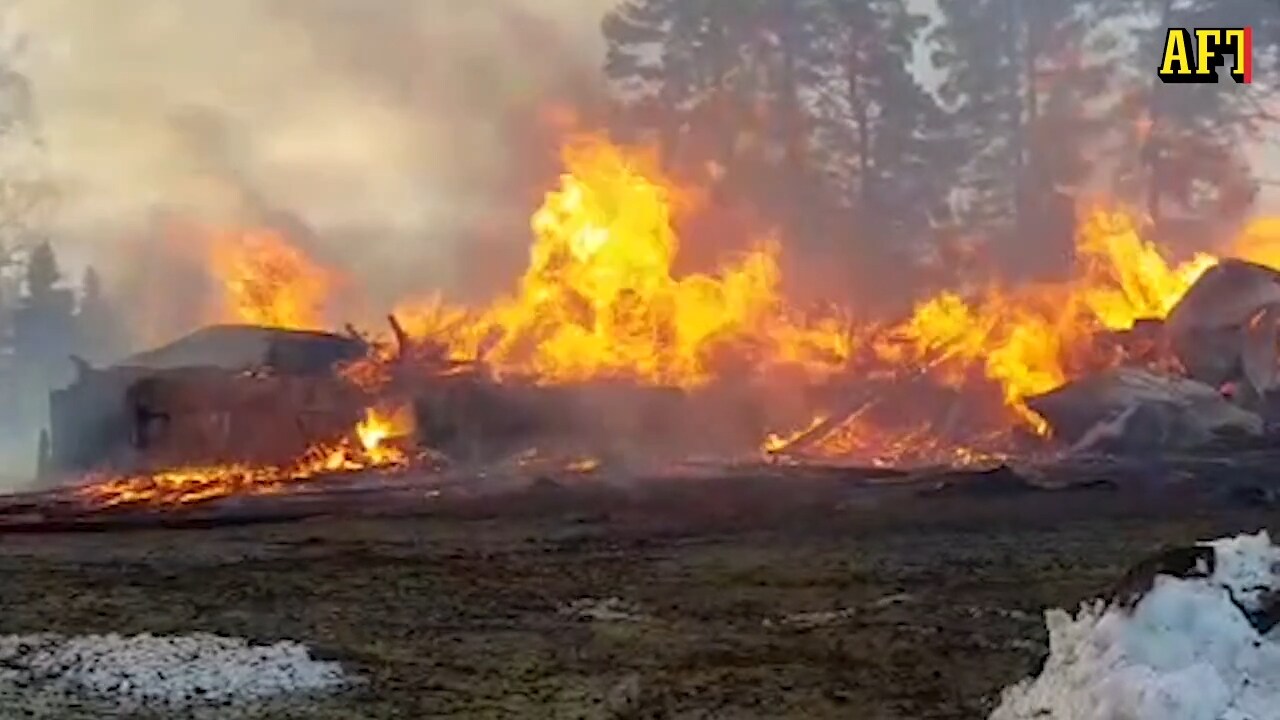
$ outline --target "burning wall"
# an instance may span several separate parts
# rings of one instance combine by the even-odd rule
[[[127,472],[234,460],[263,464],[292,461],[321,440],[342,436],[358,423],[363,405],[358,390],[334,377],[332,365],[364,354],[361,342],[339,336],[249,327],[224,326],[206,329],[172,344],[134,357],[120,366],[97,370],[83,364],[74,384],[50,394],[51,423],[49,473],[114,470]]]

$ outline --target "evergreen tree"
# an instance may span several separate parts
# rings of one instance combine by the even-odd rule
[[[734,79],[734,71],[740,67],[741,37],[737,34],[742,16],[753,11],[752,0],[740,4],[727,0],[628,0],[604,19],[603,29],[608,45],[605,75],[623,91],[625,116],[623,126],[636,132],[657,136],[669,165],[687,165],[709,161],[728,166],[733,160],[738,124],[744,119],[734,95],[743,88]]]
[[[26,294],[15,316],[14,329],[14,353],[24,385],[37,394],[41,394],[46,389],[64,384],[71,379],[70,355],[75,351],[74,294],[58,285],[61,275],[53,249],[48,242],[41,242],[32,249],[27,259],[26,274]]]
[[[664,146],[670,139],[672,124],[663,122],[661,107],[664,100],[673,98],[677,85],[667,79],[672,70],[666,40],[671,21],[672,0],[624,0],[617,7],[606,15],[602,23],[602,31],[607,44],[604,72],[615,88],[622,114],[619,126],[640,133],[666,128],[662,138]]]
[[[85,358],[99,364],[103,364],[116,361],[127,345],[123,336],[123,328],[110,302],[104,295],[99,275],[93,267],[87,267],[81,283],[81,297],[76,318],[78,347]]]
[[[863,228],[878,224],[882,231],[910,235],[925,229],[951,183],[955,157],[943,132],[945,117],[932,95],[921,86],[911,69],[914,51],[928,18],[908,11],[904,0],[825,0],[819,16],[826,30],[822,39],[824,69],[819,74],[822,154],[828,157],[826,166],[847,204],[854,208]]]
[[[33,304],[37,304],[48,298],[61,278],[61,272],[58,266],[52,247],[48,241],[39,242],[31,251],[26,265],[26,285],[27,293]]]
[[[920,232],[949,185],[941,111],[910,71],[911,56],[926,19],[907,11],[904,0],[627,0],[604,20],[607,45],[606,73],[618,90],[622,127],[659,139],[668,164],[686,170],[712,169],[711,177],[720,192],[747,202],[783,224],[794,239],[829,234],[823,219],[842,207],[855,213],[862,234]]]
[[[934,34],[934,62],[945,72],[941,93],[966,160],[960,182],[973,199],[965,220],[972,228],[1000,241],[1001,257],[1027,270],[1063,267],[1062,258],[1071,251],[1072,190],[1086,181],[1093,170],[1106,128],[1107,80],[1117,62],[1104,51],[1113,40],[1111,19],[1123,5],[1107,0],[938,0],[943,22]]]

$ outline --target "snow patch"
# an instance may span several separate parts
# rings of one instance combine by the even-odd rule
[[[183,709],[214,705],[223,707],[253,705],[295,694],[310,694],[336,691],[352,683],[338,663],[313,660],[305,646],[290,641],[267,645],[252,645],[245,640],[200,633],[180,636],[116,635],[65,636],[50,634],[0,636],[0,697],[25,692],[102,702],[118,710],[132,712],[150,709]]]
[[[647,619],[639,606],[617,597],[601,598],[580,598],[557,608],[560,614],[580,621],[593,622],[639,622]]]
[[[1044,616],[1049,634],[1049,656],[1040,675],[1007,688],[991,720],[1280,720],[1280,631],[1257,620],[1275,611],[1280,598],[1280,550],[1265,532],[1200,544],[1213,549],[1213,568],[1203,567],[1183,578],[1157,574],[1151,587],[1131,608],[1101,599],[1084,603],[1075,616],[1061,610],[1049,610]]]

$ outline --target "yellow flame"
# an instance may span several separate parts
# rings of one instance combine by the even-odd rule
[[[662,385],[692,387],[712,380],[729,349],[764,366],[799,366],[817,374],[839,371],[854,349],[849,330],[830,318],[813,322],[781,303],[778,243],[767,240],[711,274],[673,275],[672,267],[680,245],[673,227],[673,212],[692,203],[690,195],[662,176],[650,155],[616,146],[599,137],[582,137],[567,145],[560,188],[549,194],[530,222],[534,237],[529,266],[516,293],[479,312],[467,312],[434,298],[400,307],[396,312],[412,335],[446,345],[456,359],[484,359],[497,370],[532,375],[545,382],[567,382],[599,377],[622,376]]]
[[[336,282],[333,273],[315,262],[278,232],[267,230],[252,230],[244,232],[220,232],[213,235],[211,249],[211,266],[222,285],[224,300],[220,320],[282,328],[315,330],[325,328],[323,309]]]
[[[147,474],[95,478],[80,490],[82,496],[99,505],[109,507],[125,505],[176,505],[196,503],[240,493],[272,493],[287,485],[338,473],[374,469],[400,469],[408,465],[410,457],[404,450],[387,444],[388,440],[406,436],[412,432],[412,416],[407,409],[399,409],[388,416],[371,409],[355,429],[356,445],[348,439],[312,447],[296,461],[280,465],[252,465],[240,463],[175,468]]]
[[[385,464],[402,454],[400,450],[386,445],[386,441],[409,436],[414,430],[414,418],[411,407],[401,406],[388,413],[384,413],[372,408],[367,409],[363,420],[356,425],[355,431],[365,454],[377,464]]]

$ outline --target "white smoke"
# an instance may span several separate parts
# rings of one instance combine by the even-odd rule
[[[231,222],[247,203],[292,214],[318,233],[321,256],[389,295],[450,283],[456,269],[454,251],[477,221],[529,209],[497,206],[489,189],[502,182],[516,141],[504,130],[515,110],[531,106],[575,75],[597,73],[601,58],[599,22],[610,0],[487,0],[465,3],[437,0],[131,0],[125,3],[86,3],[79,0],[12,0],[9,29],[29,38],[19,66],[29,79],[48,148],[48,162],[61,196],[57,231],[75,261],[101,264],[109,279],[146,281],[128,270],[142,253],[159,251],[142,240],[157,208],[176,208]]]

